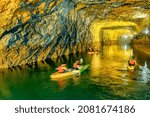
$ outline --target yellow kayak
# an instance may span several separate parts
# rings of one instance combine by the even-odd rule
[[[62,73],[60,73],[56,72],[51,75],[50,74],[51,79],[55,79],[59,78],[57,79],[62,78],[71,77],[79,75],[79,70],[73,70],[73,71]]]
[[[127,69],[128,71],[133,72],[135,70],[135,66],[129,66],[128,64]]]
[[[87,65],[81,66],[80,66],[79,70],[72,70],[64,73],[60,73],[56,72],[51,75],[50,74],[51,79],[57,79],[62,78],[60,79],[66,78],[73,77],[78,75],[89,67],[88,63]]]
[[[88,52],[88,54],[97,54],[99,52]]]

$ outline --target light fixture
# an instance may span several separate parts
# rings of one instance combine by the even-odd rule
[[[123,35],[123,38],[126,39],[129,37],[127,35]]]
[[[148,27],[147,27],[143,29],[142,32],[142,33],[147,35],[148,33],[149,35],[149,31],[150,32]]]
[[[138,11],[139,12],[134,12],[132,18],[135,19],[140,18],[144,18],[148,17],[148,14],[144,13],[142,13]]]

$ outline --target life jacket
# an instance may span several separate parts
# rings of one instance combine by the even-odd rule
[[[64,73],[64,70],[62,66],[59,66],[58,69],[59,74],[60,73]]]
[[[78,63],[76,61],[73,66],[73,68],[77,69],[76,68],[78,67]]]
[[[129,64],[131,65],[135,65],[135,61],[134,60],[130,60]]]

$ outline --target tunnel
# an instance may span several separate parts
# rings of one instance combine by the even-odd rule
[[[137,30],[136,29],[134,26],[112,26],[110,27],[105,27],[101,28],[100,32],[99,30],[100,38],[100,44],[104,45],[105,44],[129,44],[131,41],[132,38],[133,40],[136,35]]]
[[[131,39],[133,39],[139,31],[139,27],[134,22],[124,21],[106,21],[108,22],[100,21],[94,21],[91,26],[90,29],[90,30],[92,34],[92,39],[93,45],[99,47],[104,44],[115,44],[130,43]]]

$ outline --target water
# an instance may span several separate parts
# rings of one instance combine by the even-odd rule
[[[132,50],[129,45],[121,45],[119,46],[115,45],[110,46],[103,46],[98,54],[89,55],[85,53],[86,54],[79,54],[61,57],[56,60],[47,60],[47,62],[42,63],[42,62],[35,66],[22,68],[18,67],[3,71],[0,72],[0,99],[23,100],[23,99],[28,100],[28,99],[33,100],[37,99],[42,100],[40,99],[47,100],[69,100],[73,99],[82,100],[87,100],[116,99],[150,99],[150,59],[147,57],[142,55],[142,53],[138,53]],[[73,63],[76,59],[83,57],[83,63],[85,64],[89,63],[90,67],[78,77],[56,80],[58,81],[51,80],[50,75],[55,72],[55,68],[62,63],[66,63],[68,67],[72,67]],[[137,62],[141,65],[139,69],[132,73],[127,71],[126,64],[128,60],[133,53],[136,58]]]

